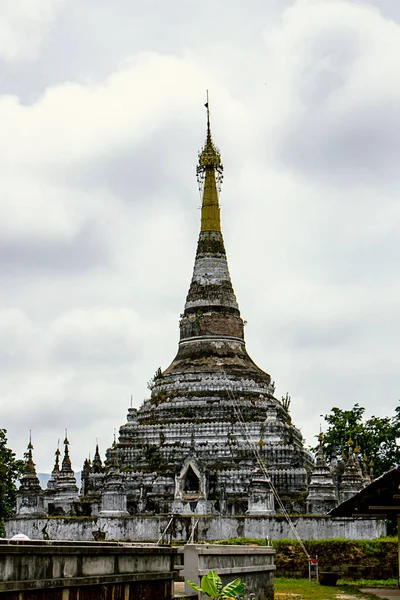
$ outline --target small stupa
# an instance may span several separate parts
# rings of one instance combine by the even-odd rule
[[[307,500],[307,512],[325,514],[335,507],[337,503],[336,491],[331,470],[326,461],[324,453],[323,443],[324,437],[321,430],[318,439],[319,443],[317,453],[315,466],[312,472],[309,488],[309,494]]]

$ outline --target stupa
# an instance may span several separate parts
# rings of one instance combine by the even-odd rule
[[[5,525],[9,536],[21,530],[33,539],[65,539],[158,540],[170,529],[170,535],[185,542],[197,532],[205,540],[244,536],[288,536],[293,533],[281,513],[313,513],[313,518],[298,516],[305,538],[345,536],[373,537],[381,533],[378,525],[333,522],[325,513],[337,503],[337,495],[351,495],[361,487],[368,474],[362,472],[351,450],[342,479],[336,462],[325,463],[321,437],[316,464],[289,415],[290,397],[277,399],[270,375],[257,366],[247,352],[244,336],[244,325],[231,281],[220,221],[219,194],[223,171],[221,156],[212,139],[208,102],[206,143],[199,155],[197,172],[202,198],[201,223],[193,274],[180,322],[180,340],[176,356],[166,369],[159,368],[149,383],[150,395],[139,408],[129,408],[126,424],[122,425],[103,464],[97,444],[93,460],[86,459],[82,471],[82,483],[79,495],[69,455],[69,442],[66,435],[63,461],[60,469],[60,451],[57,447],[55,464],[46,490],[41,490],[34,466],[30,440],[27,455],[27,470],[18,493],[17,515]]]
[[[255,486],[260,494],[255,449],[268,470],[268,474],[288,510],[304,512],[308,486],[308,478],[314,459],[304,447],[301,432],[292,424],[290,416],[283,403],[274,397],[275,388],[270,376],[256,365],[247,352],[244,337],[244,325],[232,285],[221,228],[219,194],[223,171],[221,156],[212,139],[209,108],[207,101],[207,132],[205,145],[199,155],[197,175],[202,195],[201,224],[192,279],[180,323],[180,339],[177,355],[166,370],[158,369],[150,383],[151,394],[139,409],[128,409],[127,423],[120,428],[118,441],[107,453],[107,463],[119,465],[126,502],[122,511],[134,514],[142,512],[150,513],[245,514],[249,509],[250,490]],[[97,474],[88,474],[84,485],[90,498],[91,490],[104,493]],[[266,513],[271,514],[270,490],[265,489],[265,497],[260,506],[265,506]]]

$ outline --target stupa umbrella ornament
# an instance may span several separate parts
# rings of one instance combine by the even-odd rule
[[[207,130],[206,141],[203,148],[199,154],[198,163],[196,170],[198,185],[203,198],[202,205],[201,231],[221,231],[220,218],[220,210],[218,196],[221,186],[223,178],[223,166],[220,152],[215,145],[212,139],[210,121],[210,109],[208,95],[207,91],[207,101],[205,105],[207,112]]]

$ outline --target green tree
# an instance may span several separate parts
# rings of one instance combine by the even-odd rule
[[[400,455],[396,440],[399,436],[400,414],[400,406],[396,408],[394,417],[378,417],[374,416],[364,421],[365,408],[356,403],[351,410],[344,410],[334,406],[330,413],[324,416],[325,420],[329,425],[324,437],[324,452],[329,462],[332,455],[347,456],[349,438],[353,441],[354,446],[358,446],[363,454],[367,456],[368,461],[373,461],[375,478],[398,464]]]
[[[9,518],[14,514],[16,506],[16,492],[17,490],[16,483],[23,473],[25,465],[23,460],[17,460],[15,454],[11,449],[7,447],[7,438],[5,429],[0,429],[0,537],[5,536],[4,524],[5,520]]]

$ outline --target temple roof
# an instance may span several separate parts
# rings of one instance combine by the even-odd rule
[[[383,517],[387,515],[400,514],[400,467],[398,466],[373,481],[350,498],[340,504],[328,514],[333,517],[351,517],[355,516],[364,517],[368,516]]]

